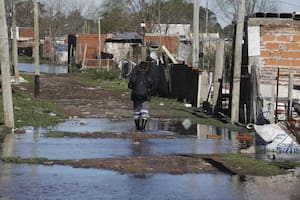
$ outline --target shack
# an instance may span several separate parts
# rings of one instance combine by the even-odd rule
[[[246,90],[241,91],[241,95],[240,110],[247,112],[245,116],[249,116],[250,120],[256,121],[259,112],[263,112],[265,117],[271,122],[279,120],[285,120],[287,115],[287,110],[288,104],[299,103],[300,99],[300,90],[297,90],[297,85],[300,85],[300,22],[294,13],[258,13],[248,18],[245,22],[245,27],[242,67],[242,79],[241,83]],[[289,83],[292,88],[289,92]],[[243,110],[244,105],[248,106]],[[291,95],[290,100],[287,97]]]

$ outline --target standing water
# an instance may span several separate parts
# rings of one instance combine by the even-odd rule
[[[215,174],[207,173],[178,175],[162,174],[122,174],[112,171],[97,169],[85,169],[62,166],[47,166],[23,164],[19,165],[0,163],[0,199],[76,199],[131,199],[135,200],[144,199],[230,199],[234,200],[247,199],[300,199],[300,193],[298,189],[300,185],[299,174],[298,170],[294,174],[272,177],[257,177],[251,176],[243,177],[224,174]],[[47,138],[42,135],[50,129],[27,127],[25,135],[9,135],[5,138],[0,151],[2,156],[43,157],[50,159],[71,159],[112,157],[146,155],[153,155],[183,153],[218,153],[237,152],[240,146],[250,142],[238,140],[238,133],[205,125],[192,125],[187,128],[180,123],[164,122],[154,120],[149,123],[147,132],[153,134],[171,134],[177,137],[170,139],[150,139],[142,141],[138,148],[133,144],[131,139],[124,139],[110,138],[106,139],[76,138]],[[113,122],[106,119],[77,119],[76,121],[70,120],[51,128],[51,130],[85,133],[107,131],[116,133],[130,131],[134,129],[132,120]]]
[[[39,67],[41,73],[56,74],[64,74],[68,73],[68,67],[66,66],[55,65],[47,64],[40,64]],[[20,71],[27,72],[34,72],[34,64],[30,63],[19,63],[18,66]]]

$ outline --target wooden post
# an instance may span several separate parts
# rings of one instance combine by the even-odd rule
[[[111,71],[110,70],[109,67],[110,69],[109,63],[109,59],[106,59],[107,69],[107,71]]]
[[[77,54],[77,58],[78,57],[77,63],[78,63],[82,62],[83,58],[82,51],[82,45],[80,42],[78,46],[79,46],[78,56]]]
[[[73,45],[70,46],[69,62],[68,68],[68,72],[69,74],[72,70],[71,71],[73,63],[74,62],[72,62],[74,58],[74,54],[73,56],[74,52],[73,54],[74,48],[73,50]]]
[[[14,67],[15,83],[18,84],[19,82],[19,75],[18,58],[18,51],[17,42],[16,25],[16,13],[15,0],[12,0],[12,32],[13,36],[12,47],[12,64]]]
[[[39,23],[38,25],[39,20],[38,19],[39,15],[38,10],[38,5],[37,0],[33,0],[34,8],[34,63],[35,75],[34,80],[35,86],[34,93],[36,97],[39,96],[40,81],[39,79],[40,75],[39,64]]]
[[[275,102],[275,91],[276,81],[275,83],[276,79],[276,75],[274,72],[272,76],[271,87],[271,97],[270,112],[270,120],[269,118],[270,123],[274,123],[275,121],[275,112],[274,114],[275,110],[275,106],[274,108]]]
[[[250,105],[250,123],[252,120],[255,124],[256,123],[257,117],[257,101],[258,97],[257,88],[256,68],[256,66],[255,64],[251,66],[251,76],[250,85],[252,86],[252,90],[250,92],[251,103],[252,102]]]
[[[99,17],[98,22],[98,67],[99,69],[102,68],[101,53],[101,20]]]
[[[294,76],[294,72],[290,72],[289,75],[289,80],[288,95],[288,107],[287,116],[287,120],[291,120],[292,118],[292,113],[293,97],[293,90]]]
[[[275,123],[279,122],[278,121],[278,105],[279,91],[279,82],[280,70],[278,67],[277,74],[277,82],[276,93],[276,97],[275,112]]]
[[[243,33],[244,24],[245,8],[245,0],[240,0],[239,5],[239,10],[238,15],[236,32],[235,45],[235,50],[234,57],[235,55],[234,64],[233,82],[232,99],[232,100],[231,121],[232,123],[239,122],[239,109],[240,87],[241,69],[242,53]]]
[[[219,93],[220,89],[219,91],[220,86],[222,87],[221,83],[220,85],[222,79],[224,64],[224,40],[222,39],[218,41],[216,55],[216,61],[214,73],[213,93],[213,111],[214,113],[217,105],[218,98],[220,94]]]
[[[202,76],[202,72],[201,74],[198,70],[198,86],[197,101],[197,108],[200,108],[202,102],[201,101],[201,94],[200,96],[201,92],[201,88]]]
[[[85,65],[86,59],[87,45],[87,43],[85,43],[84,52],[83,54],[82,65],[81,69],[86,69],[86,63]]]
[[[5,9],[4,0],[0,0],[0,51],[1,73],[2,92],[3,104],[3,113],[4,123],[5,127],[12,128],[14,128],[14,117],[13,108],[12,93],[10,77],[10,63],[9,58],[10,58],[9,54],[8,33],[6,19],[6,14]]]

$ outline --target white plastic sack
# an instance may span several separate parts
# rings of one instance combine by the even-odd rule
[[[254,127],[258,135],[268,143],[270,143],[266,145],[266,150],[268,151],[287,152],[292,153],[296,153],[300,152],[300,146],[291,135],[290,135],[277,124],[268,124],[266,125],[254,125]]]
[[[277,124],[267,124],[263,125],[254,125],[254,128],[256,132],[264,141],[268,143],[273,141],[278,134],[284,134],[285,132],[285,131],[281,129],[281,127]]]

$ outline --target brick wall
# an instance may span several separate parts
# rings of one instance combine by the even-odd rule
[[[165,46],[172,54],[177,54],[179,41],[179,37],[175,36],[165,36],[153,35],[148,34],[145,36],[145,40],[146,42],[153,41],[159,43],[161,43],[161,46]]]
[[[19,27],[19,38],[34,38],[34,29],[31,27]]]
[[[261,75],[262,81],[266,82],[270,82],[271,78],[272,78],[274,73],[277,74],[277,69],[280,68],[280,84],[286,85],[288,82],[288,75],[290,71],[295,71],[295,84],[300,85],[300,23],[293,22],[295,23],[275,24],[266,24],[260,25],[260,51],[259,64],[262,68]],[[281,19],[273,19],[274,21]]]

